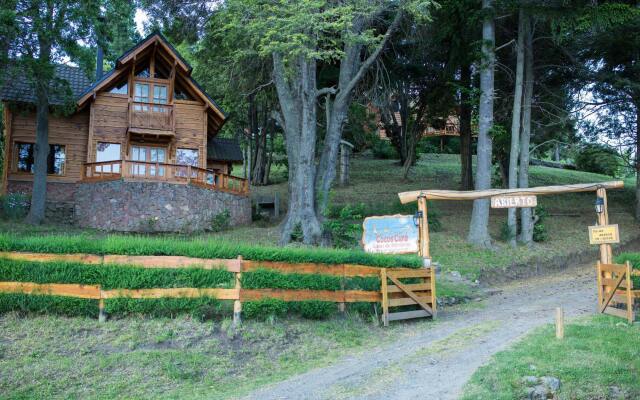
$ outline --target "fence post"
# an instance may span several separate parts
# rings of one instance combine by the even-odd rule
[[[98,319],[99,323],[103,323],[106,322],[107,317],[105,312],[104,311],[104,301],[101,286],[99,290],[100,292],[100,296],[98,305],[99,307],[99,314]]]
[[[234,301],[233,318],[233,326],[238,328],[241,324],[241,314],[242,310],[241,295],[241,282],[242,260],[242,256],[238,256],[239,266],[239,272],[235,272],[235,288],[238,292],[238,298]]]
[[[625,265],[626,269],[625,274],[626,272],[626,279],[625,283],[626,289],[627,317],[629,324],[633,324],[634,320],[634,313],[633,309],[634,305],[634,300],[632,296],[632,290],[633,282],[632,284],[631,274],[632,270],[630,262],[626,261]]]
[[[343,299],[344,300],[345,298],[345,272],[346,268],[344,264],[342,266],[342,274],[340,278],[340,283]],[[345,301],[338,303],[338,311],[342,313],[344,313],[346,309],[345,305]]]
[[[381,268],[381,275],[380,273],[381,281],[382,305],[383,313],[382,317],[383,321],[383,324],[385,327],[389,325],[389,311],[387,279],[386,268]]]
[[[557,307],[556,310],[556,338],[559,339],[563,339],[564,337],[564,315],[562,307]]]

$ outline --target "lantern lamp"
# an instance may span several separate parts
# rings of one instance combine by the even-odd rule
[[[596,199],[595,205],[595,209],[597,214],[602,214],[604,211],[604,198],[598,196]]]
[[[420,223],[420,221],[423,217],[423,213],[422,211],[417,211],[414,215],[413,217],[413,221],[415,226],[418,227]]]

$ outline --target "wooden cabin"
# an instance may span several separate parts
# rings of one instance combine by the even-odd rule
[[[47,197],[48,211],[66,209],[64,219],[70,218],[81,225],[103,229],[131,231],[148,220],[162,221],[155,230],[173,231],[180,230],[172,218],[204,228],[212,213],[230,210],[234,224],[250,222],[250,206],[247,181],[231,175],[233,164],[242,163],[242,152],[236,141],[216,138],[226,119],[226,114],[191,76],[192,68],[161,34],[153,33],[118,58],[114,69],[94,81],[87,78],[80,68],[64,65],[56,66],[57,78],[67,81],[76,104],[76,112],[66,117],[50,115]],[[2,192],[30,192],[33,178],[36,117],[33,105],[35,98],[34,91],[23,76],[8,81],[0,91],[0,100],[4,101],[5,151]],[[140,193],[153,192],[158,199],[146,199],[148,204],[137,204]],[[52,96],[51,103],[55,105],[66,101],[60,96]],[[90,201],[102,203],[101,207],[86,203]],[[179,197],[187,204],[176,204]],[[190,204],[195,197],[200,204]]]

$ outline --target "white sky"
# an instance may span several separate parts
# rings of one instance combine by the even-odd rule
[[[142,37],[146,36],[144,26],[149,20],[149,17],[147,13],[143,10],[139,8],[138,7],[135,14],[135,18],[136,28],[138,32]]]

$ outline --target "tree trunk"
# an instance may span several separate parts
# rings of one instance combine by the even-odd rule
[[[521,138],[520,161],[519,188],[527,188],[529,185],[529,170],[530,154],[529,150],[531,133],[531,111],[532,103],[534,78],[533,71],[533,33],[531,27],[531,19],[527,16],[525,22],[525,37],[526,41],[525,48],[525,76],[523,102],[523,109]],[[520,241],[525,244],[531,244],[533,239],[533,228],[534,222],[531,208],[521,208],[521,222],[522,226],[521,230]]]
[[[482,52],[483,56],[480,74],[481,91],[479,113],[479,128],[477,154],[476,190],[490,189],[491,184],[492,139],[490,133],[493,123],[494,81],[495,49],[495,26],[493,14],[493,0],[483,0],[482,6],[485,16],[483,21],[482,34],[483,39]],[[489,199],[474,200],[468,240],[469,242],[485,248],[491,247],[491,240],[488,227],[489,221]]]
[[[315,188],[313,184],[315,177],[316,113],[316,60],[308,60],[301,57],[291,67],[293,73],[287,74],[281,54],[273,53],[274,79],[282,112],[281,124],[285,130],[289,172],[288,186],[289,194],[289,205],[287,214],[283,222],[280,243],[285,244],[291,241],[291,235],[297,226],[301,227],[303,235],[303,242],[307,244],[320,244],[322,230],[315,210]]]
[[[517,47],[517,54],[516,75],[514,93],[512,116],[511,137],[511,141],[508,174],[508,188],[511,189],[517,188],[518,184],[518,163],[520,147],[519,139],[520,133],[522,102],[524,67],[524,32],[524,10],[520,7],[519,16]],[[517,221],[516,208],[509,208],[508,213],[507,224],[509,232],[509,245],[516,247]]]
[[[49,109],[48,96],[48,82],[37,83],[36,93],[37,97],[36,112],[36,138],[34,160],[34,169],[32,193],[30,210],[27,219],[28,223],[36,225],[42,223],[45,216],[46,200],[47,178],[47,162],[49,153],[48,132]]]
[[[471,79],[471,66],[465,63],[461,68],[461,84],[463,87],[460,98],[460,137],[461,145],[460,149],[461,165],[461,190],[473,190],[472,146],[472,130],[471,126],[472,118],[472,113],[470,101]]]

